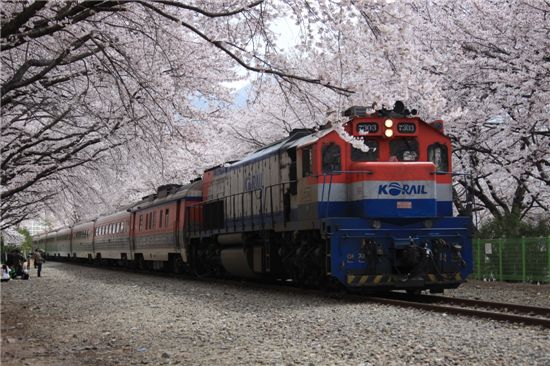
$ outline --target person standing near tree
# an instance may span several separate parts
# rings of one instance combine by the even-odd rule
[[[32,256],[35,266],[36,269],[37,267],[37,277],[41,277],[41,273],[42,265],[45,261],[41,253],[37,247],[34,252]]]

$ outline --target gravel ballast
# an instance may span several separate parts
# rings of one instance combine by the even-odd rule
[[[550,331],[540,328],[367,303],[361,303],[293,292],[266,290],[244,284],[228,284],[154,276],[61,263],[47,262],[43,270],[43,277],[37,279],[32,272],[30,281],[14,280],[1,284],[2,365],[177,365],[257,365],[389,365],[412,364],[447,365],[481,364],[488,365],[550,365]],[[448,296],[466,297],[550,307],[550,286],[470,281],[459,289],[445,292]]]

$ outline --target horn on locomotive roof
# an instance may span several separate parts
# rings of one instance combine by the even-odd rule
[[[352,106],[344,111],[341,116],[348,117],[362,117],[366,116],[366,111],[367,107],[363,106]]]
[[[413,115],[413,116],[417,114],[417,110],[415,109],[410,110],[405,108],[404,102],[400,101],[396,101],[392,110],[383,108],[385,107],[383,105],[381,109],[375,111],[380,116],[406,116]],[[363,117],[367,116],[367,107],[363,106],[352,106],[344,111],[341,116],[348,117]]]

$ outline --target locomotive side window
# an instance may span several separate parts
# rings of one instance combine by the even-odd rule
[[[354,162],[377,161],[379,157],[378,141],[374,140],[365,140],[364,144],[368,147],[368,151],[363,151],[359,149],[352,146],[351,158]]]
[[[340,146],[334,143],[331,143],[327,145],[323,145],[322,152],[322,165],[323,173],[330,173],[334,171],[341,171],[341,151]]]
[[[446,145],[436,143],[428,146],[428,160],[432,162],[436,165],[436,172],[448,172],[448,150]]]
[[[399,161],[417,161],[419,158],[419,145],[417,140],[413,138],[402,138],[390,141],[390,156],[395,158]]]
[[[312,160],[312,150],[311,148],[307,148],[302,150],[302,177],[311,176],[312,174],[312,165],[313,167]]]

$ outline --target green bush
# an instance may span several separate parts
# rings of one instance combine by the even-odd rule
[[[477,236],[481,238],[501,238],[499,237],[515,238],[525,236],[531,237],[538,236],[550,236],[550,215],[542,216],[542,215],[531,220],[522,220],[516,215],[509,214],[500,218],[495,218],[484,223],[479,227]]]

